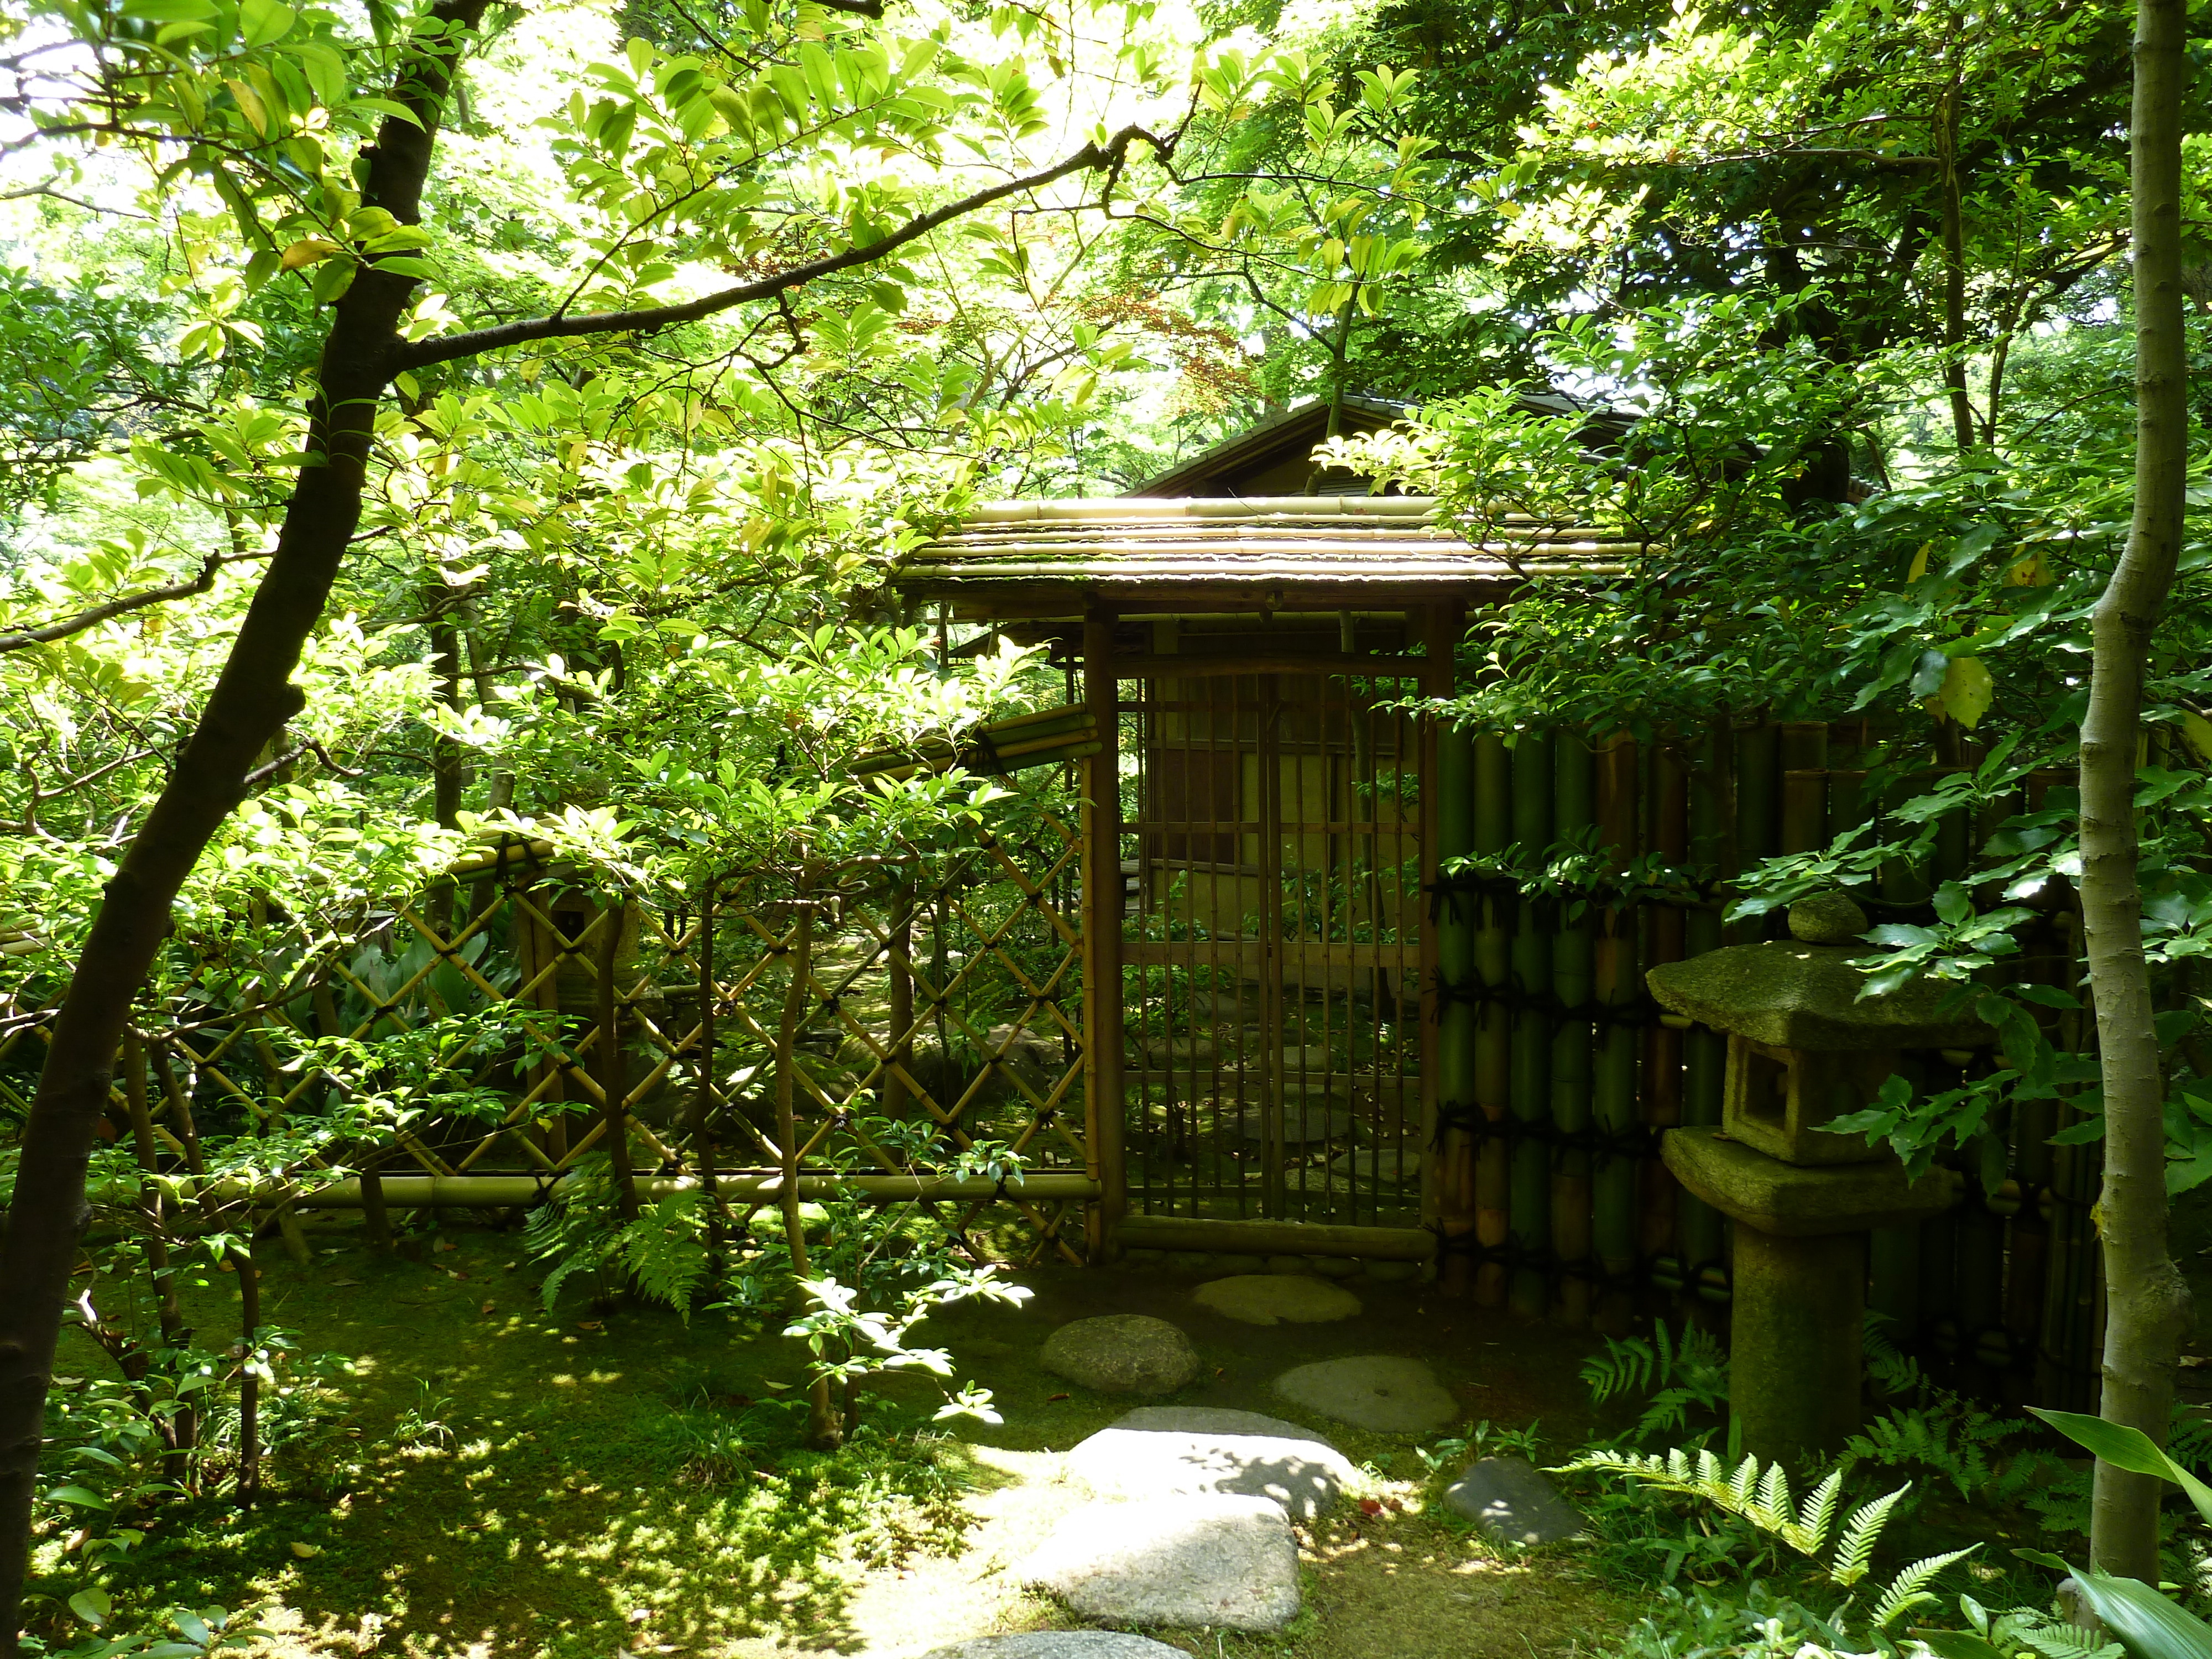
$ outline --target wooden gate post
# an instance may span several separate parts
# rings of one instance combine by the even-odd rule
[[[1091,1176],[1100,1183],[1100,1194],[1087,1215],[1088,1253],[1091,1265],[1104,1265],[1120,1255],[1119,1230],[1127,1209],[1122,965],[1123,884],[1121,878],[1118,689],[1112,657],[1115,612],[1096,608],[1086,614],[1084,628],[1084,699],[1094,728],[1097,750],[1085,763],[1083,817],[1084,997],[1087,1125]]]
[[[1464,1108],[1472,1103],[1474,1010],[1462,1006],[1448,1030],[1439,969],[1449,968],[1461,993],[1472,981],[1471,932],[1438,889],[1441,855],[1465,854],[1471,838],[1471,741],[1464,733],[1445,732],[1442,721],[1426,717],[1420,735],[1420,853],[1416,915],[1419,916],[1421,1077],[1422,1223],[1463,1233],[1471,1226],[1472,1171],[1470,1145],[1455,1133],[1448,1168],[1442,1150],[1438,1111],[1445,1105]],[[1456,690],[1455,650],[1466,628],[1462,603],[1455,599],[1431,602],[1419,615],[1424,655],[1420,684],[1424,697],[1449,698]],[[1446,788],[1455,795],[1448,806],[1442,798]],[[1449,935],[1449,959],[1441,947]],[[1425,915],[1418,906],[1437,901]]]

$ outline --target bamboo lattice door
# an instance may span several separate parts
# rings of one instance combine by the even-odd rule
[[[1152,1216],[1408,1226],[1421,1219],[1424,860],[1419,722],[1390,705],[1419,690],[1414,681],[1342,674],[1237,672],[1232,665],[1194,662],[1191,672],[1139,681],[1123,707],[1124,740],[1138,762],[1128,842],[1136,853],[1137,897],[1125,924],[1129,1194],[1132,1210]]]

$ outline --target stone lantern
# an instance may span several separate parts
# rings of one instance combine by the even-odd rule
[[[1730,1404],[1746,1451],[1789,1462],[1836,1451],[1860,1424],[1868,1232],[1874,1228],[1917,1223],[1948,1207],[1958,1195],[1959,1177],[1942,1169],[1912,1182],[1895,1154],[1858,1136],[1832,1134],[1818,1126],[1870,1103],[1905,1050],[1974,1047],[1994,1040],[1986,1025],[1942,1012],[1945,988],[1923,982],[1862,999],[1864,975],[1849,965],[1868,923],[1856,904],[1840,894],[1802,901],[1790,910],[1790,940],[1730,947],[1650,969],[1646,981],[1660,1006],[1724,1033],[1728,1039],[1722,1127],[1670,1129],[1662,1140],[1664,1163],[1688,1190],[1735,1221],[1730,1364]]]

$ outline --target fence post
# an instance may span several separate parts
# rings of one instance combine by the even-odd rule
[[[1118,691],[1112,658],[1115,612],[1099,608],[1085,614],[1083,641],[1085,700],[1099,746],[1085,763],[1083,847],[1085,1040],[1091,1173],[1102,1189],[1088,1216],[1089,1255],[1092,1265],[1103,1265],[1119,1256],[1119,1228],[1127,1209],[1121,944],[1123,896],[1121,873]]]

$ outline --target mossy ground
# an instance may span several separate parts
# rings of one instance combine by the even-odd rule
[[[1214,1317],[1188,1297],[1202,1274],[1045,1268],[1018,1275],[1036,1294],[1025,1307],[953,1309],[931,1331],[969,1378],[994,1389],[1004,1424],[934,1428],[930,1379],[892,1379],[860,1442],[831,1460],[795,1445],[798,1347],[778,1338],[748,1338],[711,1312],[686,1323],[650,1307],[596,1312],[574,1297],[548,1316],[515,1234],[453,1226],[416,1261],[375,1256],[350,1233],[320,1237],[309,1269],[264,1249],[265,1317],[339,1363],[321,1413],[273,1457],[271,1493],[250,1516],[215,1507],[173,1512],[112,1584],[119,1604],[251,1606],[283,1655],[758,1656],[781,1652],[907,1654],[964,1636],[1079,1622],[1018,1589],[1006,1571],[1078,1496],[1057,1479],[1056,1454],[1122,1413],[1129,1401],[1088,1394],[1041,1370],[1036,1351],[1054,1325],[1094,1311],[1152,1311],[1177,1319],[1199,1343],[1206,1370],[1177,1400],[1301,1416],[1268,1392],[1272,1376],[1304,1359],[1354,1352],[1420,1353],[1476,1419],[1519,1426],[1540,1417],[1552,1444],[1570,1445],[1588,1424],[1574,1365],[1590,1340],[1479,1311],[1420,1284],[1356,1285],[1364,1311],[1336,1325],[1249,1327]],[[1571,1559],[1499,1560],[1453,1517],[1424,1510],[1424,1470],[1408,1442],[1335,1428],[1330,1436],[1376,1475],[1376,1515],[1349,1504],[1307,1534],[1307,1610],[1291,1631],[1266,1638],[1161,1632],[1193,1653],[1309,1659],[1590,1653],[1627,1615]],[[207,1335],[235,1320],[235,1283],[209,1274],[192,1310]],[[48,1548],[52,1587],[83,1581]]]

